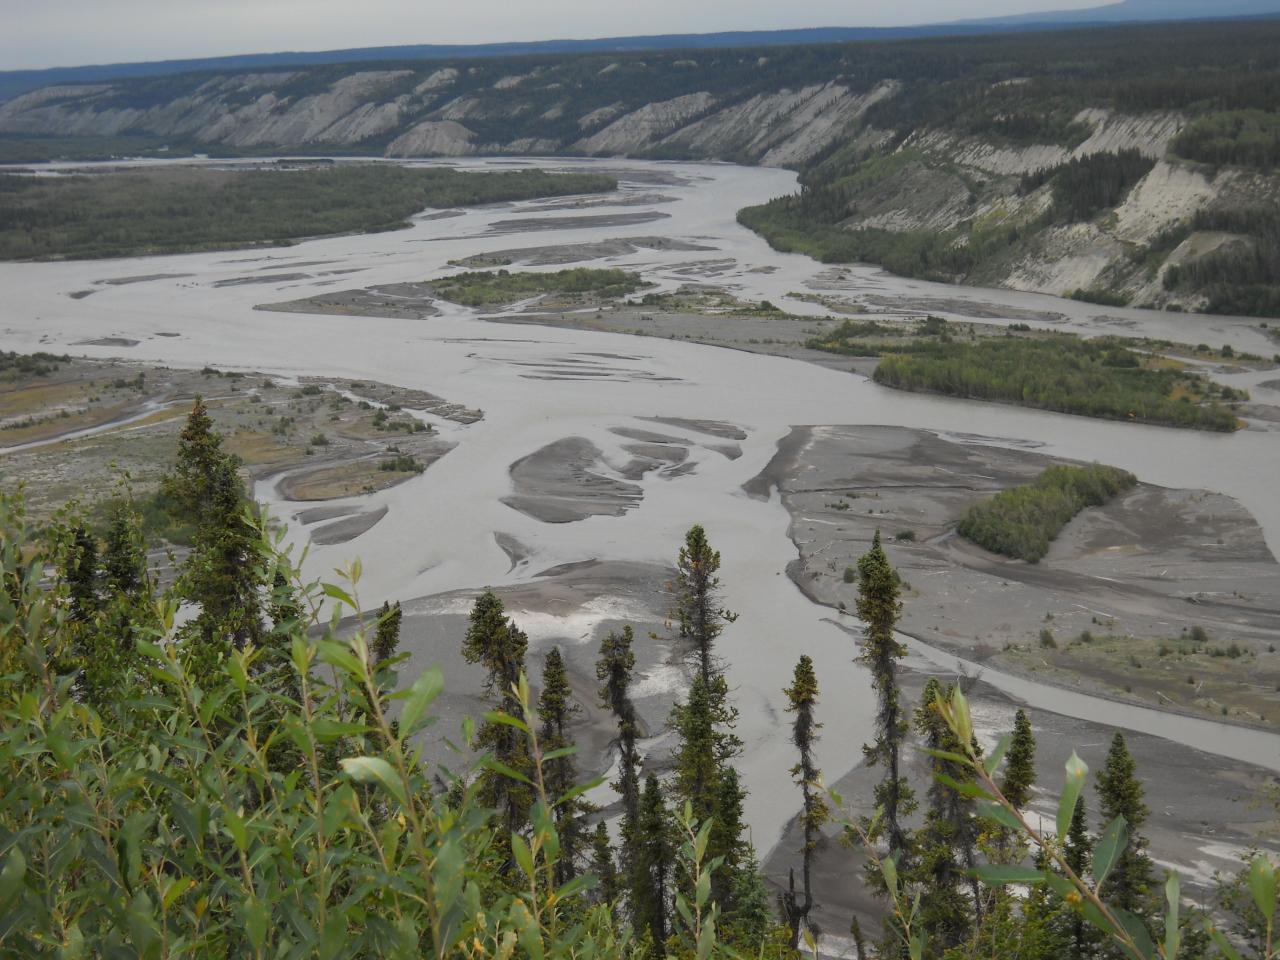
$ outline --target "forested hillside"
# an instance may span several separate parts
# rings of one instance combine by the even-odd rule
[[[1280,21],[1152,26],[852,44],[394,62],[180,76],[46,88],[0,105],[0,152],[12,158],[110,153],[122,137],[130,151],[164,147],[230,153],[307,151],[405,156],[453,156],[494,153],[612,155],[680,159],[717,159],[795,168],[802,173],[803,193],[743,212],[742,221],[777,245],[831,261],[871,260],[902,274],[1003,285],[1118,303],[1275,315],[1280,313],[1280,176]]]

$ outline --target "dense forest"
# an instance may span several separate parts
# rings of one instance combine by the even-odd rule
[[[448,169],[410,169],[388,164],[335,164],[296,168],[288,163],[277,169],[209,169],[177,167],[49,177],[0,174],[0,259],[89,258],[203,250],[262,244],[282,245],[307,236],[400,229],[422,208],[461,206],[551,196],[605,192],[617,188],[614,178],[595,174],[555,174],[534,170],[502,172],[465,172]]]
[[[492,711],[464,727],[447,764],[425,760],[422,738],[439,737],[433,705],[447,684],[438,667],[404,678],[399,604],[360,615],[358,563],[332,583],[306,583],[243,491],[236,465],[197,399],[163,490],[196,533],[174,581],[161,584],[150,565],[138,518],[126,499],[96,528],[71,508],[39,531],[27,527],[19,494],[0,492],[0,937],[5,956],[581,958],[795,958],[817,947],[811,862],[823,824],[837,824],[868,862],[867,882],[884,906],[880,933],[852,930],[859,958],[942,960],[983,957],[1276,960],[1277,867],[1262,855],[1249,856],[1203,908],[1184,901],[1176,873],[1160,876],[1142,831],[1150,812],[1136,764],[1118,732],[1095,779],[1097,830],[1086,813],[1087,767],[1073,753],[1061,781],[1053,833],[1028,812],[1041,783],[1033,728],[1024,712],[989,753],[980,748],[964,692],[933,679],[913,711],[899,688],[901,583],[877,536],[857,566],[858,660],[869,669],[877,714],[864,762],[879,773],[872,817],[847,819],[841,796],[824,788],[813,750],[821,730],[821,692],[812,661],[801,655],[787,687],[804,866],[773,906],[743,820],[734,704],[718,652],[721,633],[737,619],[720,602],[720,556],[697,525],[679,546],[671,587],[673,639],[685,656],[689,687],[669,718],[674,745],[667,769],[640,755],[632,629],[615,630],[601,640],[597,697],[616,723],[616,803],[603,812],[584,797],[599,781],[579,782],[572,733],[576,702],[559,650],[545,652],[535,689],[527,637],[491,590],[478,594],[459,644],[463,657],[483,670]],[[934,780],[920,798],[902,772],[906,751],[924,748]]]
[[[1032,483],[1003,491],[991,499],[970,508],[956,527],[960,535],[993,552],[1035,563],[1045,556],[1051,542],[1068,522],[1087,507],[1100,506],[1118,494],[1135,486],[1137,481],[1133,474],[1116,468],[1095,464],[1081,467],[1057,466],[1047,468]]]
[[[1005,402],[1078,415],[1231,432],[1240,425],[1229,404],[1247,397],[1243,392],[1161,364],[1111,338],[1084,340],[1071,335],[1027,336],[1012,334],[968,338],[938,318],[930,318],[907,337],[873,322],[846,321],[834,330],[808,341],[807,347],[846,356],[881,357],[873,375],[876,382],[899,389],[935,392],[957,397]]]
[[[1014,337],[940,345],[912,354],[885,354],[873,375],[876,382],[899,389],[931,391],[965,398],[1002,401],[1078,415],[1230,432],[1238,428],[1238,419],[1231,410],[1207,396],[1205,381],[1174,371],[1128,364],[1127,350],[1112,350],[1089,341],[1060,338],[1030,340]]]

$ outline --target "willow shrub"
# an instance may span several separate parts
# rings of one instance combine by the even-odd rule
[[[355,611],[359,567],[348,570],[349,586],[297,584],[300,608],[313,612],[272,635],[265,649],[228,650],[222,657],[194,656],[176,628],[177,605],[148,588],[155,613],[116,670],[113,696],[95,705],[79,686],[65,587],[47,577],[46,557],[29,534],[16,499],[0,498],[0,956],[206,957],[625,957],[635,950],[585,876],[558,888],[551,882],[559,851],[551,810],[565,798],[548,798],[538,777],[532,830],[511,840],[521,871],[500,876],[496,824],[475,799],[474,768],[459,750],[458,775],[426,761],[418,744],[435,721],[430,709],[444,682],[433,668],[399,691],[389,667],[373,665],[365,621],[346,639],[338,638],[339,615]],[[337,609],[327,625],[316,625],[314,612],[326,595]],[[530,736],[539,771],[542,756],[528,724],[518,718],[504,718]],[[263,563],[287,564],[263,534]],[[699,923],[691,935],[714,948],[716,938]]]

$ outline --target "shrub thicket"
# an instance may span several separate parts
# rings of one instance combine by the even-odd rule
[[[1102,505],[1119,493],[1134,487],[1137,481],[1133,474],[1113,467],[1095,464],[1088,466],[1055,466],[1047,468],[1033,483],[1003,491],[990,500],[971,506],[956,528],[960,535],[993,552],[1035,563],[1047,553],[1050,543],[1070,520],[1086,507]],[[1048,631],[1042,631],[1041,642],[1045,646],[1044,635]]]

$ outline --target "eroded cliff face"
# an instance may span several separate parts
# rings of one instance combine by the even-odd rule
[[[818,65],[796,53],[788,60],[742,51],[719,51],[704,61],[674,54],[608,57],[406,64],[389,70],[350,66],[192,76],[44,88],[0,105],[0,134],[77,137],[147,134],[180,143],[236,151],[344,151],[408,158],[499,154],[620,156],[723,160],[813,170],[836,157],[849,183],[847,209],[838,227],[937,236],[960,248],[997,230],[1017,231],[1017,241],[982,259],[961,280],[1056,294],[1100,292],[1128,303],[1196,309],[1206,305],[1203,290],[1165,283],[1166,273],[1227,249],[1248,249],[1251,237],[1190,228],[1199,213],[1217,208],[1280,203],[1280,176],[1187,163],[1170,148],[1189,118],[1178,111],[1129,112],[1087,106],[1074,116],[1075,144],[1021,142],[998,136],[964,134],[940,119],[895,134],[880,127],[896,123],[895,105],[910,101],[903,79],[860,72],[855,55],[824,52]],[[1156,164],[1114,207],[1083,222],[1053,222],[1051,184],[1027,191],[1022,177],[1079,158],[1134,149]],[[875,175],[862,175],[866,158],[882,162]],[[1022,82],[1015,79],[992,83],[991,92]]]
[[[780,166],[800,166],[844,137],[868,108],[893,93],[897,85],[890,79],[861,93],[838,81],[762,89],[701,89],[704,72],[696,60],[609,63],[586,77],[546,64],[522,73],[500,73],[496,65],[390,70],[355,70],[335,77],[333,69],[222,75],[192,85],[181,78],[147,84],[135,82],[45,88],[0,105],[0,133],[76,137],[144,134],[235,150],[357,149],[397,157],[457,156],[498,153],[572,153],[598,156],[647,155],[726,159]],[[629,95],[600,103],[605,91]],[[645,99],[647,89],[676,94]],[[767,77],[754,86],[770,86]]]

